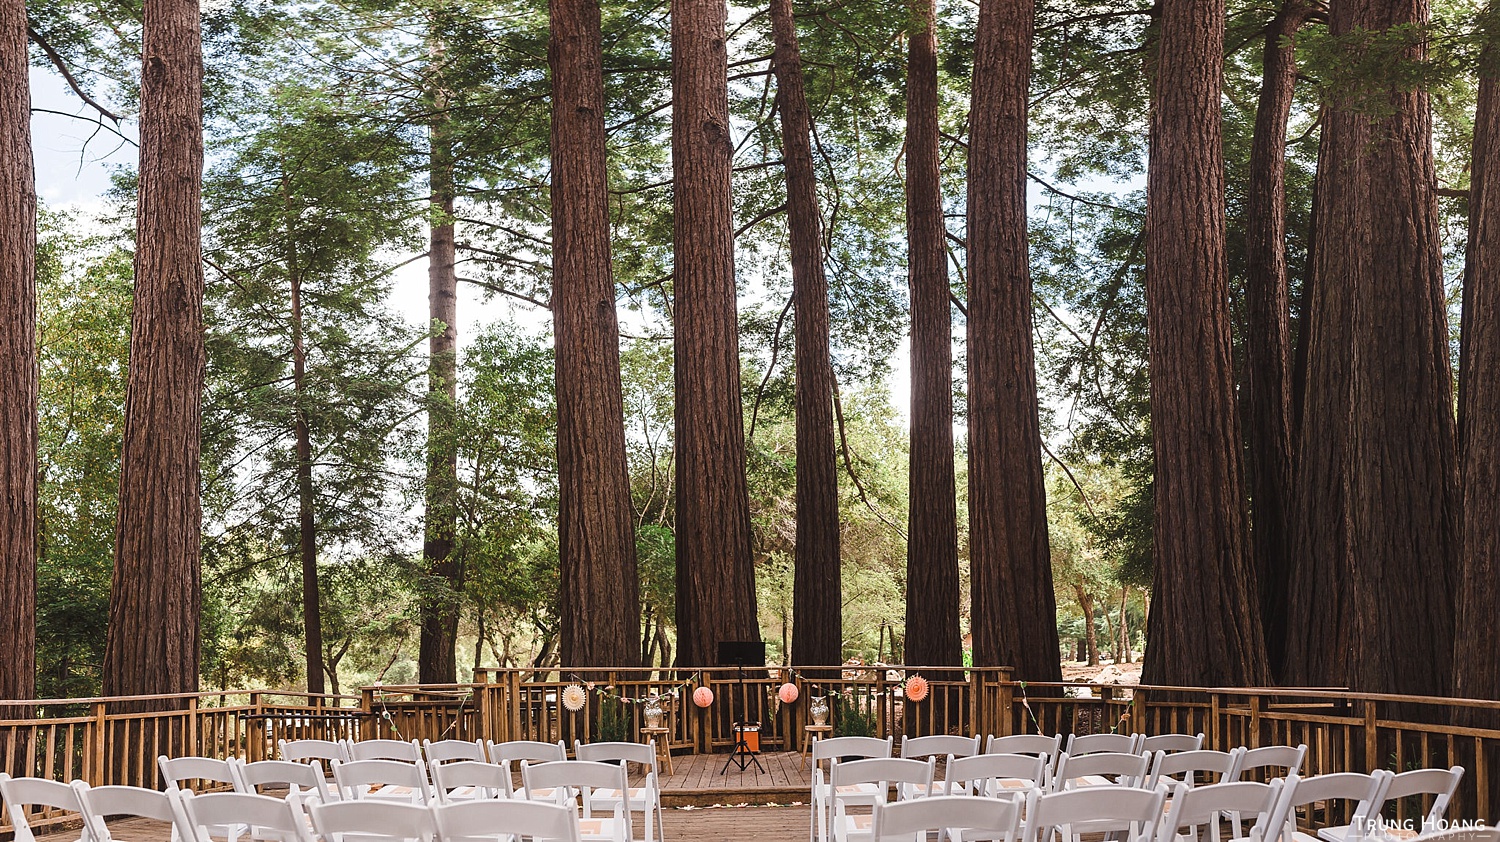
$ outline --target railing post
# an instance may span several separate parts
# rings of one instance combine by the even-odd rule
[[[1366,698],[1363,702],[1364,710],[1365,752],[1364,764],[1367,772],[1373,771],[1379,765],[1377,761],[1378,754],[1377,711],[1376,701]]]
[[[258,761],[266,759],[266,743],[273,736],[274,732],[264,714],[264,710],[261,693],[251,693],[249,697],[249,703],[252,708],[252,717],[247,721],[245,738],[246,742],[246,749],[251,761]],[[276,754],[273,749],[272,755]]]
[[[107,762],[107,741],[106,732],[107,728],[106,707],[105,702],[93,702],[90,709],[92,720],[90,727],[91,733],[85,744],[86,757],[84,763],[85,780],[93,787],[107,784],[105,771]]]
[[[185,735],[187,744],[194,755],[201,756],[209,756],[199,743],[198,709],[200,700],[197,696],[188,698],[186,731]]]
[[[1221,695],[1215,691],[1210,698],[1210,721],[1208,725],[1207,740],[1210,747],[1215,750],[1223,750],[1223,733],[1220,726],[1221,712]]]
[[[360,688],[361,702],[360,700],[362,714],[359,731],[361,741],[378,737],[380,723],[374,720],[374,687],[369,687]]]
[[[1247,745],[1252,748],[1259,747],[1259,739],[1263,709],[1263,698],[1258,694],[1253,694],[1250,699],[1250,734],[1246,735],[1248,737]]]
[[[1013,674],[1007,669],[996,674],[998,680],[996,685],[997,695],[996,711],[993,715],[998,721],[998,735],[1003,736],[1008,736],[1016,733],[1015,728],[1016,713],[1015,709],[1014,688],[1015,687]],[[1023,720],[1023,732],[1026,726]]]

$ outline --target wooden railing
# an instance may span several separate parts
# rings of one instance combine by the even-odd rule
[[[121,712],[128,699],[61,699],[0,703],[31,711],[31,717],[0,721],[0,769],[14,775],[160,788],[157,755],[239,756],[251,761],[275,756],[278,740],[350,738],[582,741],[639,738],[645,696],[670,693],[665,720],[672,749],[682,754],[727,751],[733,744],[732,722],[738,717],[760,722],[764,750],[801,750],[812,696],[832,696],[836,733],[866,731],[878,737],[940,733],[1205,733],[1208,748],[1306,743],[1308,774],[1463,765],[1467,774],[1449,809],[1450,818],[1494,820],[1500,804],[1500,703],[1457,699],[1363,694],[1331,689],[1296,690],[1018,683],[1006,668],[922,669],[912,667],[763,669],[687,669],[671,672],[601,668],[577,671],[481,670],[471,684],[364,687],[357,696],[317,696],[295,691],[229,691],[150,698],[156,712]],[[561,701],[569,684],[593,682],[583,711],[569,712]],[[929,696],[918,703],[903,698],[903,680],[915,673],[929,678]],[[1413,801],[1392,806],[1389,818],[1403,821],[1419,817],[1428,804]],[[688,698],[698,685],[714,691],[714,704],[700,710]],[[775,691],[788,680],[798,687],[798,701],[781,705]],[[9,829],[0,813],[0,835]]]

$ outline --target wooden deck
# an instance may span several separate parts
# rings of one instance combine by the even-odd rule
[[[777,752],[757,755],[762,769],[751,763],[743,772],[734,764],[730,764],[727,772],[721,774],[729,754],[685,755],[673,758],[673,775],[662,769],[663,806],[673,807],[721,804],[776,804],[805,803],[809,797],[811,786],[811,770],[799,752]]]

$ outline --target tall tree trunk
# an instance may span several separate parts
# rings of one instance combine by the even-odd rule
[[[307,688],[310,693],[323,693],[325,689],[319,584],[317,562],[314,485],[312,472],[313,456],[310,430],[306,410],[308,399],[305,392],[306,356],[304,341],[302,282],[296,248],[288,237],[288,268],[290,277],[294,408],[294,432],[296,459],[296,481],[299,517],[299,551],[302,579],[302,607],[304,631],[304,648]]]
[[[1085,629],[1084,648],[1084,659],[1087,666],[1094,667],[1099,665],[1099,655],[1097,621],[1095,614],[1095,600],[1081,584],[1074,584],[1075,597],[1083,615]]]
[[[1464,293],[1459,405],[1463,507],[1460,588],[1458,594],[1454,662],[1456,695],[1474,698],[1500,699],[1500,670],[1495,669],[1494,654],[1498,642],[1495,618],[1500,611],[1500,380],[1494,373],[1500,370],[1500,196],[1490,171],[1500,154],[1500,83],[1494,74],[1495,50],[1491,47],[1482,61],[1473,143],[1470,199],[1469,242]]]
[[[423,558],[428,582],[422,595],[418,674],[420,683],[450,683],[456,681],[456,641],[464,578],[462,566],[453,553],[457,519],[456,365],[456,323],[457,281],[454,219],[455,199],[453,147],[444,81],[436,72],[430,81],[433,116],[430,126],[430,183],[429,308],[433,332],[429,344],[429,386]],[[442,48],[434,47],[434,65],[442,61]]]
[[[676,455],[676,561],[677,663],[698,667],[714,661],[719,641],[759,640],[745,461],[738,350],[731,187],[732,142],[728,114],[726,31],[727,8],[724,0],[673,0],[671,5],[673,106],[672,153],[674,176],[674,356]]]
[[[634,666],[640,663],[640,602],[626,450],[615,292],[610,256],[600,12],[597,0],[552,0],[550,61],[553,87],[552,108],[553,307],[555,332],[558,433],[561,658],[564,665]]]
[[[1269,678],[1254,573],[1249,560],[1231,348],[1226,243],[1225,192],[1220,106],[1225,10],[1223,0],[1161,0],[1160,36],[1151,120],[1147,196],[1147,291],[1152,425],[1155,462],[1155,605],[1143,679],[1149,683],[1199,686],[1261,684]]]
[[[793,284],[796,387],[796,530],[794,558],[792,665],[836,665],[842,663],[840,536],[837,469],[832,396],[833,373],[829,334],[829,293],[822,257],[822,228],[810,134],[811,122],[805,95],[792,0],[771,0],[770,8],[775,46],[774,56],[788,201],[787,211]]]
[[[954,462],[950,291],[947,270],[946,233],[941,194],[938,74],[934,0],[913,0],[910,9],[906,112],[906,202],[911,319],[911,440],[909,454],[909,525],[906,602],[906,661],[917,666],[961,664]]]
[[[1299,557],[1307,560],[1293,590],[1289,670],[1293,681],[1343,683],[1360,690],[1405,693],[1443,693],[1450,689],[1453,646],[1453,590],[1459,546],[1457,463],[1443,279],[1438,235],[1430,103],[1426,94],[1390,84],[1376,105],[1352,99],[1333,103],[1326,124],[1318,202],[1328,205],[1320,219],[1307,403],[1300,457],[1299,503],[1308,538],[1299,540]],[[1424,0],[1353,0],[1332,5],[1331,33],[1384,32],[1395,26],[1426,24],[1429,11]],[[1424,47],[1417,44],[1406,58],[1421,59]],[[1347,603],[1329,602],[1330,585]]]
[[[1271,675],[1280,676],[1285,642],[1287,583],[1290,572],[1292,461],[1290,306],[1285,242],[1286,236],[1285,143],[1296,78],[1294,47],[1289,41],[1312,11],[1302,0],[1285,0],[1267,32],[1263,56],[1263,78],[1252,141],[1246,213],[1246,373],[1247,477],[1250,498],[1252,551],[1257,578]]]
[[[105,695],[135,695],[194,691],[197,687],[199,658],[201,504],[200,497],[201,402],[205,360],[202,310],[204,285],[201,257],[202,109],[202,60],[198,0],[146,0],[144,5],[137,230],[130,351],[108,631],[102,671]]]
[[[1122,596],[1119,619],[1119,648],[1120,654],[1116,659],[1123,663],[1131,663],[1133,658],[1130,645],[1128,614],[1128,606],[1129,586],[1125,584],[1122,588]]]
[[[0,231],[6,232],[0,251],[0,389],[0,485],[7,490],[0,516],[0,606],[0,663],[0,699],[33,699],[35,691],[35,604],[38,539],[37,523],[38,371],[36,344],[36,288],[35,284],[36,194],[30,130],[27,24],[24,0],[0,0]],[[0,707],[0,718],[8,714]]]
[[[968,179],[968,310],[969,530],[974,664],[983,666],[1010,665],[1024,681],[1061,681],[1048,531],[1032,329],[1032,286],[1028,264],[1026,187],[1027,106],[1034,13],[1034,0],[983,0],[980,5],[973,78]]]

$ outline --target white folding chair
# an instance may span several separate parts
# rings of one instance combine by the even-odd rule
[[[63,811],[77,814],[83,822],[78,842],[93,842],[91,829],[75,786],[47,779],[31,777],[14,778],[0,771],[0,801],[3,801],[13,829],[14,842],[36,842],[30,823],[29,807]],[[79,780],[78,786],[88,786]]]
[[[198,795],[189,790],[175,789],[167,794],[177,802],[177,816],[179,836],[185,842],[211,842],[218,836],[243,836],[249,839],[270,842],[311,842],[311,834],[300,804],[294,795],[284,799],[261,795],[235,792],[220,792]],[[233,834],[225,834],[218,828],[234,828]]]
[[[825,760],[830,770],[842,758],[872,759],[891,758],[894,738],[881,739],[869,737],[835,737],[815,740],[811,747],[811,760],[813,768],[811,800],[814,816],[810,837],[818,842],[828,842],[828,823],[831,806],[831,786],[824,765]],[[874,795],[874,784],[865,787],[868,794]]]
[[[96,842],[111,842],[112,838],[107,821],[108,817],[142,818],[166,824],[170,827],[170,838],[176,842],[179,838],[176,808],[171,799],[163,792],[139,787],[114,785],[110,786],[90,787],[81,781],[72,783],[84,809],[83,815]]]
[[[443,805],[476,800],[509,800],[512,779],[509,772],[503,765],[477,761],[456,761],[448,763],[432,761],[429,770],[436,803]]]
[[[930,757],[941,758],[945,757],[952,758],[970,757],[979,753],[981,737],[977,735],[971,738],[954,735],[930,735],[918,737],[902,736],[900,757],[904,759],[924,759]],[[902,798],[935,795],[942,791],[942,786],[935,782],[932,790],[927,792],[903,791]]]
[[[345,761],[353,759],[348,753],[346,743],[339,741],[306,739],[291,741],[281,740],[278,744],[280,759],[295,762],[304,762],[308,760],[317,760],[329,763],[334,760]]]
[[[873,807],[871,825],[871,842],[925,842],[928,831],[937,831],[940,840],[945,837],[961,842],[976,840],[994,840],[998,842],[1019,842],[1022,798],[1018,792],[1002,798],[974,798],[954,796],[938,796],[888,804],[878,804]]]
[[[1216,776],[1212,783],[1222,783],[1232,780],[1232,773],[1243,749],[1237,748],[1229,752],[1209,750],[1195,750],[1170,753],[1160,750],[1149,756],[1152,760],[1151,769],[1146,788],[1155,788],[1157,783],[1164,783],[1173,788],[1178,781],[1192,787],[1208,776]]]
[[[950,758],[946,764],[942,795],[947,796],[974,795],[992,797],[1003,797],[1014,792],[1024,796],[1028,790],[1044,786],[1046,765],[1043,757],[1018,754],[981,754],[965,758]]]
[[[514,765],[523,762],[552,762],[566,760],[565,744],[560,740],[555,743],[532,741],[511,741],[499,743],[492,741],[486,741],[486,752],[490,762],[502,765],[511,773],[518,772],[518,767]],[[510,795],[515,798],[521,789],[513,784]]]
[[[653,740],[645,744],[625,742],[603,742],[587,744],[575,741],[575,758],[585,761],[606,762],[625,762],[628,770],[632,764],[643,771],[644,779],[640,787],[633,787],[623,793],[601,790],[593,791],[591,801],[595,806],[606,809],[612,807],[614,801],[624,799],[626,814],[638,812],[643,814],[645,842],[651,842],[659,836],[664,839],[664,822],[662,814],[660,784],[656,746]]]
[[[833,838],[838,842],[848,842],[852,838],[868,838],[872,830],[872,815],[858,815],[847,812],[850,806],[874,806],[886,803],[890,789],[894,785],[898,794],[908,792],[931,792],[936,758],[929,757],[926,761],[895,758],[876,758],[833,763],[830,773]]]
[[[430,803],[426,775],[418,763],[390,760],[360,760],[347,762],[334,761],[332,770],[342,800],[370,800],[406,802],[421,805]]]
[[[1064,752],[1059,759],[1050,784],[1051,791],[1060,791],[1113,784],[1130,787],[1140,786],[1147,781],[1151,758],[1144,755],[1109,752],[1094,753],[1076,757]]]
[[[526,839],[550,842],[580,842],[578,816],[573,808],[561,805],[519,800],[483,800],[441,805],[433,809],[439,840],[443,842],[474,842],[480,840]]]
[[[1255,816],[1249,838],[1259,842],[1272,827],[1284,782],[1276,780],[1268,784],[1252,782],[1229,782],[1193,787],[1185,782],[1178,782],[1158,829],[1158,842],[1195,842],[1202,838],[1200,828],[1208,827],[1211,842],[1220,842],[1220,820],[1226,814]],[[1238,821],[1231,823],[1232,839],[1245,839]]]
[[[427,806],[389,801],[346,801],[327,804],[310,804],[308,808],[314,828],[323,842],[435,842],[436,830],[433,812]]]
[[[1072,757],[1098,753],[1112,753],[1135,754],[1141,753],[1140,746],[1140,735],[1130,734],[1100,733],[1085,735],[1069,735],[1064,752]]]
[[[533,765],[523,760],[521,769],[526,800],[547,800],[543,792],[550,791],[554,802],[562,805],[580,804],[579,836],[583,840],[608,840],[612,842],[628,842],[632,834],[628,816],[619,800],[615,800],[612,817],[604,818],[594,815],[590,800],[593,790],[628,790],[628,774],[625,762],[613,763],[574,760],[549,762]]]
[[[329,781],[319,760],[313,759],[303,762],[272,760],[246,762],[231,758],[238,780],[237,791],[248,794],[264,794],[261,788],[287,789],[289,793],[305,793],[306,797],[324,801],[340,801],[338,787]]]
[[[1418,769],[1395,774],[1388,781],[1379,801],[1368,815],[1374,820],[1383,814],[1385,804],[1419,796],[1432,796],[1432,803],[1422,819],[1420,833],[1430,833],[1441,829],[1447,806],[1458,786],[1464,773],[1464,767],[1456,765],[1448,769]],[[1327,842],[1344,842],[1344,835],[1336,828],[1326,828],[1318,834]]]
[[[1267,746],[1243,750],[1235,769],[1231,772],[1231,780],[1240,780],[1277,777],[1285,778],[1290,773],[1295,773],[1300,776],[1303,772],[1302,768],[1307,752],[1307,746],[1303,743],[1295,747],[1289,746]],[[1284,770],[1282,773],[1268,776],[1258,775],[1253,778],[1247,778],[1246,773],[1265,769]]]
[[[385,739],[372,739],[359,741],[346,741],[346,747],[350,761],[381,760],[388,760],[419,764],[422,760],[421,748],[415,739],[408,741]]]
[[[1050,764],[1056,760],[1061,751],[1062,735],[1047,736],[1043,735],[1019,734],[1000,737],[989,736],[984,753],[1009,754],[1032,754],[1042,756]]]
[[[1083,835],[1096,833],[1125,834],[1129,842],[1151,842],[1162,814],[1167,792],[1165,786],[1152,790],[1121,786],[1097,786],[1044,794],[1036,790],[1031,791],[1026,808],[1025,842],[1049,842],[1056,836],[1067,842],[1078,842]]]
[[[434,762],[443,763],[457,761],[475,761],[484,762],[488,760],[482,742],[478,740],[470,741],[448,739],[439,741],[423,740],[423,753],[429,764]]]
[[[1202,750],[1205,737],[1202,732],[1195,735],[1180,733],[1174,733],[1151,736],[1140,734],[1135,735],[1138,747],[1138,752],[1147,754],[1159,751],[1170,753]]]
[[[1323,835],[1319,825],[1328,825],[1332,820],[1335,805],[1355,804],[1347,823],[1332,828],[1343,842],[1356,842],[1363,839],[1373,813],[1383,802],[1385,787],[1392,774],[1384,770],[1376,770],[1368,774],[1347,772],[1326,774],[1297,780],[1289,796],[1283,798],[1281,842],[1317,842]],[[1297,808],[1308,808],[1301,825],[1315,829],[1316,835],[1303,832],[1298,828]],[[1320,807],[1322,819],[1317,818]]]

